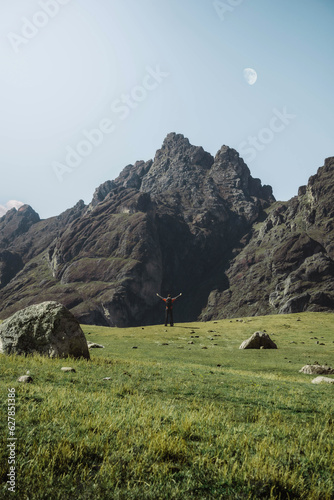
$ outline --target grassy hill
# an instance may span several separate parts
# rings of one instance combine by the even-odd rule
[[[298,373],[303,365],[316,363],[334,366],[334,315],[323,313],[257,317],[202,323],[180,324],[173,327],[155,326],[122,329],[82,326],[88,340],[104,345],[104,349],[91,350],[91,361],[73,360],[52,360],[40,357],[1,356],[1,475],[0,498],[11,498],[7,489],[8,457],[7,396],[9,388],[16,388],[16,492],[12,498],[29,499],[219,499],[278,499],[329,500],[334,498],[334,386],[329,384],[314,385],[310,382],[315,376]],[[239,350],[240,343],[257,330],[265,330],[278,345],[278,350]],[[21,385],[16,379],[29,371],[34,383]],[[61,366],[75,367],[76,373],[62,373]]]

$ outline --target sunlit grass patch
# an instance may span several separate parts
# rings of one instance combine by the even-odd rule
[[[105,349],[91,349],[91,360],[52,360],[39,356],[0,356],[2,403],[0,472],[2,483],[0,494],[6,499],[7,449],[6,397],[9,386],[16,389],[17,491],[20,498],[56,499],[99,498],[167,499],[172,498],[246,498],[295,498],[326,500],[333,499],[334,484],[333,455],[333,386],[312,384],[312,376],[298,373],[303,364],[316,362],[334,366],[334,315],[305,313],[299,315],[247,318],[206,323],[180,324],[171,329],[160,325],[125,329],[83,326],[87,339],[105,345]],[[277,350],[239,351],[240,343],[257,330],[266,330],[278,346]],[[34,379],[32,384],[19,384],[16,379],[28,371]],[[77,372],[62,373],[61,366],[73,366]],[[326,345],[320,346],[313,337],[317,337]]]

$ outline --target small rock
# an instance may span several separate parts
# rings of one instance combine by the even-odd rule
[[[204,346],[200,349],[208,349],[208,347]]]
[[[29,383],[33,382],[33,381],[32,377],[28,375],[23,375],[25,376],[20,376],[18,379],[19,382],[25,383]]]
[[[92,343],[88,342],[87,344],[89,349],[96,348],[104,348],[104,346],[96,343]]]
[[[167,343],[163,343],[160,345],[166,346],[170,344]]]
[[[310,374],[334,374],[334,369],[328,366],[321,365],[314,363],[316,364],[310,365],[306,365],[298,371],[301,373]]]
[[[327,383],[334,384],[334,379],[327,377],[319,376],[312,380],[313,385],[314,384]]]
[[[75,374],[76,370],[74,368],[70,367],[63,367],[62,366],[61,371],[66,372],[74,372]]]
[[[193,341],[189,341],[188,344],[194,344],[194,342]]]
[[[277,345],[271,340],[268,334],[260,331],[256,331],[250,338],[246,340],[240,345],[239,349],[260,349],[261,347],[265,349],[277,349]]]
[[[108,380],[106,381],[113,379],[110,377],[106,377],[104,378],[102,379],[104,380]]]

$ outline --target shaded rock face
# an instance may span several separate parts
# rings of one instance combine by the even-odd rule
[[[11,280],[24,266],[22,259],[17,253],[10,252],[6,250],[1,252],[0,253],[0,288],[2,288],[8,284]]]
[[[202,312],[201,319],[207,320],[228,317],[235,317],[279,313],[295,313],[305,311],[334,311],[334,210],[333,206],[334,192],[334,158],[328,158],[316,174],[309,179],[308,185],[300,187],[298,196],[285,203],[279,202],[273,203],[267,213],[266,219],[261,223],[254,225],[247,243],[229,264],[226,273],[228,280],[228,287],[224,290],[215,289],[211,291],[207,306]]]
[[[240,345],[239,349],[277,349],[277,345],[270,339],[270,336],[266,333],[259,331],[253,334],[250,338],[246,340]]]
[[[82,202],[59,217],[33,223],[23,239],[18,237],[13,244],[6,247],[8,251],[15,251],[21,256],[24,266],[0,291],[1,317],[5,317],[32,302],[44,300],[60,300],[81,322],[113,326],[123,326],[154,323],[160,320],[163,312],[156,296],[157,291],[165,294],[183,292],[182,301],[174,308],[176,321],[196,320],[202,309],[206,305],[210,291],[215,288],[226,289],[227,281],[224,270],[235,249],[245,246],[244,237],[251,231],[252,223],[263,217],[264,211],[274,200],[271,188],[252,178],[248,168],[235,150],[223,146],[215,157],[193,145],[180,134],[173,133],[168,135],[153,159],[126,166],[116,180],[106,182],[96,189],[91,203],[86,208]]]
[[[40,304],[31,306],[17,312],[0,325],[0,352],[4,354],[16,354],[23,355],[32,354],[36,352],[48,356],[52,358],[57,357],[63,358],[70,356],[77,358],[81,357],[89,359],[90,357],[86,340],[84,335],[78,322],[70,312],[62,305],[55,302],[45,302]]]

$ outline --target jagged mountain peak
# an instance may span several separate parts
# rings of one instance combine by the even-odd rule
[[[194,206],[206,202],[209,190],[212,194],[208,198],[219,196],[229,202],[232,196],[232,205],[236,198],[235,193],[239,191],[239,199],[244,198],[247,203],[253,204],[252,196],[258,198],[263,206],[275,200],[270,186],[262,186],[260,179],[253,179],[247,166],[239,156],[237,151],[224,145],[214,157],[200,146],[194,146],[184,135],[173,132],[167,135],[160,149],[158,149],[153,160],[146,161],[138,161],[134,164],[128,164],[114,181],[107,181],[99,186],[95,191],[89,210],[105,200],[121,188],[130,188],[150,194],[153,199],[177,194],[182,198],[193,199]]]

